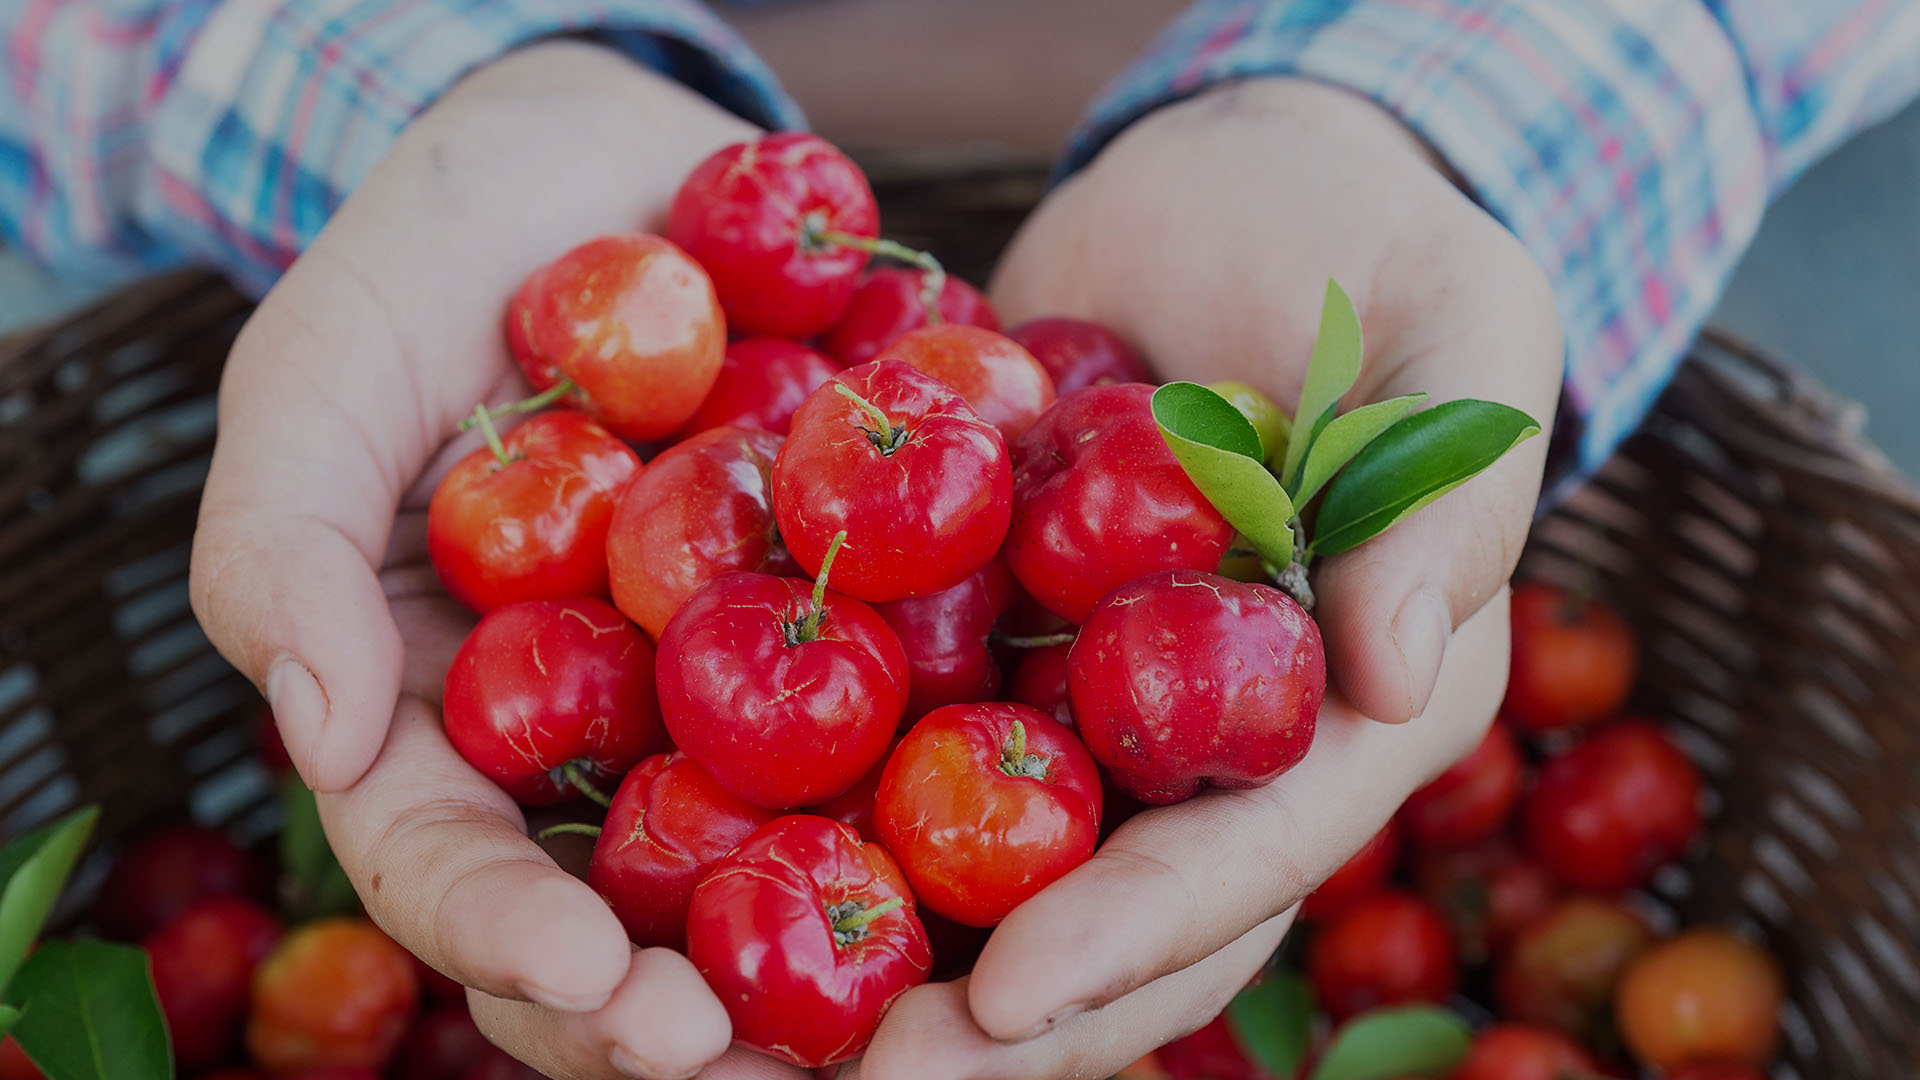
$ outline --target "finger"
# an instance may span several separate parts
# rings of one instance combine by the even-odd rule
[[[1406,725],[1374,724],[1334,697],[1322,708],[1314,747],[1299,765],[1271,785],[1248,791],[1218,792],[1138,815],[1122,826],[1092,858],[1020,906],[995,930],[973,970],[969,995],[972,1014],[980,1027],[996,1039],[1028,1039],[1080,1012],[1099,1006],[1200,960],[1301,899],[1379,830],[1409,794],[1474,745],[1490,722],[1505,682],[1506,608],[1495,604],[1460,628],[1427,714]]]
[[[322,820],[335,851],[371,915],[385,931],[433,967],[464,984],[497,996],[532,1000],[563,1011],[589,1011],[602,1007],[628,973],[628,945],[624,930],[603,901],[585,883],[561,871],[524,832],[524,821],[513,801],[461,759],[448,742],[430,707],[406,696],[396,710],[384,748],[368,773],[349,790],[319,798]]]

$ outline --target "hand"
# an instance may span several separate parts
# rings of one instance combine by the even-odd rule
[[[968,981],[910,990],[889,1015],[855,1074],[869,1078],[1103,1076],[1155,1046],[1204,1024],[1247,981],[1286,931],[1292,906],[1382,826],[1407,796],[1478,742],[1505,688],[1507,612],[1503,587],[1518,557],[1536,501],[1547,439],[1535,438],[1480,477],[1373,542],[1321,564],[1315,580],[1331,685],[1315,747],[1300,766],[1263,790],[1211,794],[1132,819],[1091,860],[1020,907],[995,932]],[[1354,299],[1367,334],[1367,362],[1347,405],[1421,389],[1439,400],[1471,396],[1506,402],[1550,424],[1558,392],[1563,343],[1545,277],[1507,232],[1453,187],[1422,143],[1375,105],[1332,88],[1277,78],[1229,86],[1145,117],[1046,201],[1015,241],[996,278],[993,298],[1009,324],[1046,313],[1090,317],[1135,340],[1168,378],[1245,380],[1292,409],[1310,350],[1326,278],[1338,279]]]
[[[710,151],[753,134],[750,126],[676,85],[595,46],[555,41],[526,48],[470,76],[414,122],[264,301],[237,341],[222,383],[219,436],[195,542],[193,606],[215,645],[268,694],[297,769],[317,791],[328,835],[373,918],[397,940],[474,991],[475,1016],[493,1039],[559,1077],[691,1076],[781,1077],[792,1071],[730,1053],[727,1015],[683,957],[661,950],[631,951],[621,926],[598,896],[529,841],[519,808],[450,749],[436,712],[449,659],[473,620],[440,594],[424,556],[424,507],[440,475],[479,443],[455,429],[476,404],[526,396],[499,329],[507,297],[529,271],[587,237],[656,223],[685,173]]]

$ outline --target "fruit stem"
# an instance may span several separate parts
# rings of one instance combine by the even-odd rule
[[[847,247],[914,266],[923,271],[922,298],[926,323],[932,325],[941,322],[939,303],[946,281],[946,273],[942,265],[931,253],[911,248],[892,240],[880,237],[866,237],[834,230],[810,230],[808,238],[815,244],[828,244]]]
[[[461,422],[458,429],[464,431],[476,426],[485,428],[487,420],[510,414],[536,411],[559,400],[576,389],[576,384],[569,378],[563,377],[547,389],[533,396],[489,409],[483,405],[476,408],[474,415]]]
[[[1309,569],[1313,556],[1312,548],[1306,537],[1306,531],[1297,514],[1289,523],[1293,531],[1293,558],[1283,567],[1277,567],[1270,563],[1263,563],[1263,567],[1274,581],[1276,587],[1294,599],[1305,612],[1312,613],[1315,601],[1315,595],[1309,580]]]
[[[535,836],[535,840],[543,842],[557,835],[580,835],[598,838],[602,832],[602,827],[585,823],[567,822],[553,825],[539,831]]]
[[[1012,777],[1042,778],[1046,777],[1048,758],[1028,752],[1024,723],[1017,719],[1013,721],[1010,740],[1003,750],[1000,766],[1002,772]]]
[[[495,456],[498,463],[503,467],[512,463],[502,441],[492,423],[486,407],[482,404],[476,406],[474,415],[460,425],[462,429],[477,424],[489,448]]]
[[[824,601],[831,566],[848,535],[846,530],[840,530],[836,534],[823,558],[814,585],[809,612],[798,633],[799,642],[807,642],[816,640],[824,611]]]
[[[593,784],[577,762],[569,761],[560,768],[563,779],[587,798],[603,808],[610,808],[611,802],[610,798]]]
[[[831,924],[836,934],[848,934],[863,929],[876,920],[903,906],[904,899],[895,897],[874,906],[836,919]]]
[[[895,429],[887,417],[886,413],[856,391],[837,380],[833,383],[835,390],[865,411],[871,421],[877,425],[875,429],[859,429],[867,432],[869,440],[881,452],[883,457],[890,456],[905,440],[905,428]]]
[[[1008,647],[1020,649],[1033,649],[1072,644],[1075,639],[1075,634],[1071,632],[1062,632],[1054,634],[1035,636],[1009,636],[996,633],[991,636],[993,640]]]

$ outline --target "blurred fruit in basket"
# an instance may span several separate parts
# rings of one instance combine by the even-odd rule
[[[1763,1065],[1772,1057],[1779,1040],[1778,1016],[1784,992],[1783,978],[1776,961],[1761,948],[1717,928],[1695,928],[1645,951],[1627,970],[1618,987],[1614,1011],[1623,1039],[1638,1059],[1656,1067],[1670,1069],[1700,1061],[1719,1061]]]
[[[1470,848],[1417,848],[1413,860],[1413,878],[1418,892],[1443,913],[1452,930],[1465,962],[1483,963],[1506,945],[1524,925],[1549,911],[1563,888],[1551,873],[1504,835]]]
[[[238,1046],[254,971],[282,935],[279,922],[271,912],[246,898],[217,896],[194,905],[145,939],[142,945],[149,957],[154,988],[168,1027],[176,1060],[184,1069],[203,1068],[225,1060]]]
[[[385,1066],[406,1033],[420,996],[412,956],[364,919],[341,917],[321,920],[292,929],[254,973],[246,1043],[255,1062],[272,1072],[339,1066],[379,1069]]]
[[[102,931],[111,937],[138,941],[199,901],[219,896],[262,897],[266,877],[254,858],[218,830],[183,824],[162,827],[139,838],[119,857],[99,891],[93,914]]]
[[[1153,1062],[1135,1067],[1142,1080],[1279,1080],[1255,1064],[1236,1040],[1226,1015],[1222,1014],[1200,1029],[1159,1049],[1153,1056]]]
[[[1469,1057],[1447,1080],[1598,1080],[1603,1075],[1598,1064],[1580,1045],[1561,1033],[1552,1030],[1515,1024],[1500,1024],[1482,1031],[1476,1038]]]
[[[1596,897],[1570,897],[1521,929],[1503,955],[1496,969],[1496,1000],[1505,1019],[1552,1027],[1593,1046],[1604,1036],[1615,989],[1628,964],[1654,942],[1651,930],[1636,913],[1621,903]]]
[[[1532,854],[1571,887],[1599,891],[1619,891],[1644,884],[1661,865],[1679,856],[1701,829],[1701,781],[1692,763],[1655,724],[1643,719],[1628,719],[1603,727],[1543,766],[1522,813]]]
[[[1525,776],[1525,765],[1512,736],[1503,722],[1496,720],[1473,750],[1408,799],[1400,814],[1415,842],[1438,846],[1463,847],[1478,843],[1504,829],[1519,798]]]
[[[407,1080],[463,1080],[469,1068],[479,1063],[494,1049],[477,1027],[464,1005],[451,1005],[430,1009],[421,1015],[399,1047],[389,1071],[396,1078]]]
[[[1389,891],[1370,896],[1324,922],[1309,945],[1308,968],[1319,1003],[1337,1023],[1382,1005],[1444,1001],[1453,993],[1458,981],[1456,950],[1445,923],[1431,905],[1405,892]]]
[[[1521,730],[1536,733],[1584,724],[1614,714],[1627,702],[1637,674],[1638,642],[1624,621],[1609,607],[1594,598],[1580,597],[1546,583],[1521,583],[1511,593],[1512,654],[1503,712]]]
[[[1365,845],[1324,881],[1301,903],[1300,918],[1318,921],[1339,914],[1357,902],[1386,889],[1402,852],[1402,829],[1397,819],[1389,819],[1388,823],[1373,835]]]

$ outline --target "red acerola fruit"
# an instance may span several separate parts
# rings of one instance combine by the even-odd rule
[[[1510,733],[1497,719],[1474,749],[1409,798],[1400,812],[1410,834],[1419,844],[1458,847],[1474,845],[1500,832],[1506,825],[1519,798],[1526,766]]]
[[[480,1031],[464,1005],[451,1005],[432,1009],[424,1013],[415,1024],[400,1047],[391,1070],[395,1077],[407,1080],[464,1080],[465,1072],[493,1048]]]
[[[1191,1034],[1166,1045],[1155,1052],[1155,1061],[1168,1080],[1277,1080],[1255,1063],[1238,1042],[1226,1014],[1222,1013],[1205,1026]]]
[[[997,925],[1013,908],[1092,856],[1098,839],[1101,804],[1101,782],[1095,762],[1069,730],[1030,706],[1008,703],[952,705],[928,714],[906,734],[888,762],[876,799],[876,819],[883,842],[900,863],[922,907],[972,927]]]
[[[863,839],[871,843],[881,842],[875,817],[877,792],[888,761],[900,742],[896,738],[880,761],[852,786],[837,796],[813,807],[808,808],[806,812],[841,822],[854,828]]]
[[[1580,1045],[1558,1032],[1519,1024],[1499,1024],[1479,1033],[1467,1058],[1448,1080],[1601,1080],[1600,1067]]]
[[[848,533],[835,565],[834,588],[860,600],[879,602],[922,596],[956,586],[981,569],[995,554],[1006,536],[1011,494],[1011,472],[1004,439],[951,388],[902,362],[882,360],[845,371],[815,391],[800,408],[773,469],[773,503],[780,533],[802,568],[815,575],[837,533]]]
[[[1506,946],[1525,924],[1546,913],[1560,896],[1560,884],[1552,874],[1503,836],[1470,848],[1417,848],[1413,876],[1418,892],[1443,913],[1453,931],[1463,960],[1471,964],[1481,963]]]
[[[1534,733],[1580,725],[1614,714],[1625,704],[1637,677],[1638,643],[1631,629],[1611,608],[1592,598],[1575,599],[1558,587],[1539,582],[1515,585],[1511,595],[1511,656],[1508,687],[1502,712],[1521,730]]]
[[[878,210],[872,191],[859,167],[825,140],[806,133],[776,133],[721,149],[694,168],[677,192],[669,210],[666,233],[711,273],[732,332],[803,340],[830,328],[847,313],[868,258],[866,251],[832,240],[834,234],[869,240],[878,235]]]
[[[1016,592],[1012,577],[1002,560],[995,558],[960,584],[937,593],[874,605],[874,609],[896,633],[909,664],[909,693],[904,720],[909,723],[944,705],[992,700],[1000,690],[1001,672],[988,641],[996,622],[1011,606]]]
[[[578,793],[578,784],[615,780],[646,755],[663,749],[666,740],[655,692],[654,649],[645,636],[608,603],[590,598],[511,604],[488,613],[463,642],[446,674],[443,721],[450,741],[468,762],[524,805],[559,803]]]
[[[411,955],[364,919],[340,917],[311,922],[290,931],[254,972],[246,1039],[250,1055],[265,1070],[277,1074],[332,1067],[383,1069],[404,1036],[418,1002],[419,991]]]
[[[247,899],[229,896],[206,899],[189,908],[142,941],[149,958],[155,992],[166,1021],[177,1064],[190,1069],[206,1068],[227,1058],[238,1045],[254,970],[273,948],[282,931],[272,912]]]
[[[994,331],[974,326],[946,323],[909,331],[882,351],[877,360],[898,360],[930,375],[956,390],[982,419],[993,425],[1010,445],[1026,432],[1057,397],[1050,377],[1029,352],[1010,339]]]
[[[905,878],[883,846],[863,843],[850,827],[817,816],[788,816],[760,828],[695,889],[688,924],[688,957],[730,1013],[735,1041],[806,1069],[855,1058],[866,1046],[886,1009],[906,990],[927,980],[931,964],[929,945]]]
[[[1421,1002],[1442,1002],[1455,991],[1458,975],[1455,949],[1445,923],[1437,911],[1416,896],[1388,890],[1369,897],[1324,923],[1309,945],[1308,968],[1318,1001],[1338,1023],[1379,1006]]]
[[[792,415],[809,394],[840,369],[828,356],[804,345],[777,338],[752,338],[730,343],[713,388],[678,435],[682,438],[718,427],[769,430],[783,435],[787,433]]]
[[[428,509],[428,553],[440,580],[453,598],[479,614],[508,603],[607,593],[606,536],[616,502],[641,465],[632,449],[581,413],[559,410],[537,414],[505,434],[502,440],[508,459],[504,464],[491,449],[481,448],[456,464],[435,490]]]
[[[643,946],[682,947],[688,908],[696,884],[745,838],[776,815],[726,792],[700,763],[682,753],[654,755],[635,766],[616,791],[594,849],[586,878],[619,917],[631,940]]]
[[[261,896],[264,876],[253,858],[220,831],[191,825],[163,826],[138,838],[116,861],[101,888],[92,913],[106,935],[123,940],[140,940],[197,903],[216,896]]]
[[[1068,686],[1068,666],[1071,643],[1026,649],[1018,662],[1007,688],[1006,698],[1037,708],[1068,727],[1074,726]]]
[[[1387,889],[1401,851],[1401,830],[1395,819],[1390,819],[1365,845],[1324,881],[1302,902],[1300,914],[1301,919],[1318,920],[1338,915],[1359,901]]]
[[[874,360],[881,350],[909,331],[928,325],[925,297],[925,271],[898,267],[882,267],[872,270],[856,292],[844,318],[823,338],[822,347],[846,368]],[[999,329],[998,319],[985,297],[970,284],[949,274],[945,279],[937,306],[943,323]]]
[[[1057,393],[1063,396],[1087,386],[1120,383],[1150,383],[1155,381],[1149,367],[1138,353],[1115,333],[1095,323],[1064,317],[1045,317],[1025,323],[1008,331],[1008,335],[1031,353],[1052,377]]]
[[[1137,384],[1092,387],[1062,396],[1014,446],[1013,510],[1004,553],[1019,582],[1034,599],[1070,623],[1083,623],[1101,598],[1120,586],[1155,571],[1178,569],[1214,571],[1227,550],[1235,531],[1197,489],[1167,447],[1149,410],[1153,387]]]
[[[722,361],[727,332],[712,282],[701,266],[674,244],[654,235],[612,235],[586,242],[531,275],[512,298],[507,317],[507,342],[517,363],[536,391],[546,391],[565,378],[574,388],[563,396],[620,437],[644,443],[681,428],[711,389]]]
[[[1652,722],[1629,719],[1600,730],[1544,765],[1521,813],[1531,851],[1548,869],[1574,888],[1605,892],[1624,890],[1644,884],[1658,867],[1679,855],[1699,832],[1701,781],[1691,762]]]
[[[1495,972],[1496,998],[1504,1018],[1555,1028],[1588,1043],[1604,1035],[1614,990],[1628,964],[1654,941],[1652,931],[1636,913],[1618,902],[1602,898],[1575,896],[1564,900],[1520,930],[1502,956]]]
[[[1202,787],[1249,788],[1267,784],[1302,760],[1311,745],[1326,682],[1321,638],[1313,621],[1289,596],[1275,589],[1189,569],[1150,574],[1113,591],[1096,607],[1075,639],[1069,659],[1069,690],[1078,732],[1090,751],[1124,792],[1152,805],[1185,800]]]
[[[1780,1037],[1779,1014],[1786,986],[1778,964],[1767,951],[1718,928],[1697,927],[1647,949],[1630,964],[1616,990],[1614,1016],[1627,1047],[1638,1060],[1661,1070],[1701,1061],[1730,1061],[1762,1066],[1774,1056]]]
[[[721,787],[757,805],[777,810],[819,803],[845,791],[880,760],[898,726],[907,695],[907,661],[895,634],[869,606],[830,590],[811,591],[806,581],[738,572],[714,580],[688,600],[665,629],[660,641],[659,692],[668,730],[679,748],[706,766]]]
[[[0,1040],[0,1080],[45,1080],[44,1076],[28,1057],[13,1037],[9,1036]]]

